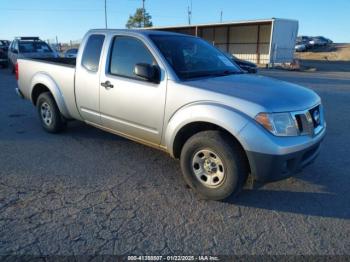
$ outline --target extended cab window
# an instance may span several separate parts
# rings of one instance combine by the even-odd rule
[[[118,36],[114,38],[111,55],[109,71],[110,74],[132,78],[136,78],[139,79],[139,77],[134,74],[134,68],[136,64],[141,63],[146,63],[151,65],[155,65],[156,63],[152,55],[145,45],[139,40],[132,37],[122,36]]]
[[[82,58],[82,65],[88,70],[93,72],[97,72],[98,70],[99,63],[103,44],[105,37],[104,35],[91,35],[88,40],[86,46],[85,46]]]

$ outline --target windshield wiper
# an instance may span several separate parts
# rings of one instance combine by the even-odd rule
[[[239,71],[225,70],[223,71],[209,71],[195,72],[191,72],[183,73],[183,77],[186,79],[200,78],[203,77],[215,77],[226,76],[236,74],[243,74],[243,72]]]
[[[208,74],[208,76],[218,77],[222,76],[226,76],[236,74],[240,74],[244,73],[240,71],[224,70],[226,71],[217,72],[213,72]]]

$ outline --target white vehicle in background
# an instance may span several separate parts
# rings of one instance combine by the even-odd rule
[[[307,48],[305,44],[297,44],[295,47],[295,51],[298,52],[303,52],[307,50]]]

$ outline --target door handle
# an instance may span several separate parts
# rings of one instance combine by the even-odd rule
[[[107,89],[113,88],[114,87],[111,83],[110,81],[107,81],[103,83],[102,81],[101,86],[105,87]]]

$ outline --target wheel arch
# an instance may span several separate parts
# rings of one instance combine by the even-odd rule
[[[31,82],[31,93],[30,91],[31,99],[32,103],[36,106],[37,100],[40,95],[44,92],[50,92],[54,99],[62,115],[67,118],[71,118],[65,103],[64,100],[62,93],[59,88],[57,84],[55,82],[51,77],[44,73],[37,73],[33,78]]]
[[[240,112],[224,105],[208,102],[204,103],[187,106],[175,113],[168,123],[166,129],[164,138],[167,149],[171,156],[178,159],[180,156],[181,150],[187,139],[198,132],[210,130],[218,130],[223,132],[232,138],[240,147],[244,153],[248,161],[248,158],[245,149],[244,141],[239,138],[240,131],[245,127],[248,122],[247,117]]]

